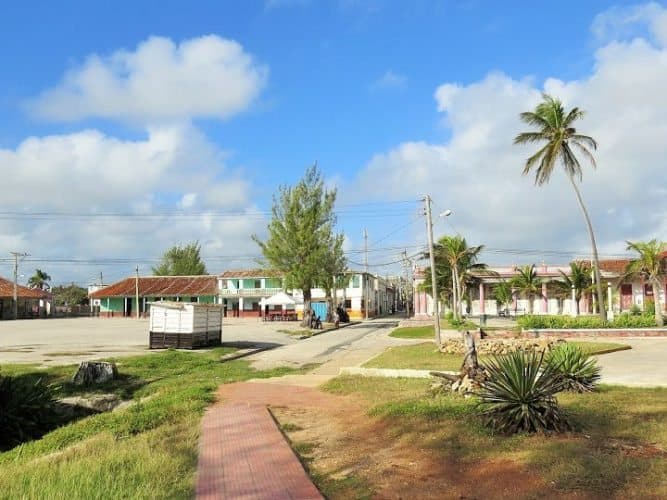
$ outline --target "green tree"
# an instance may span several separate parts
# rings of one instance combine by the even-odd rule
[[[562,271],[559,271],[563,280],[558,285],[565,297],[571,296],[571,290],[574,289],[574,293],[576,310],[578,316],[580,313],[580,300],[584,294],[588,295],[592,288],[591,268],[589,263],[583,262],[570,262],[570,272],[566,273]],[[600,306],[603,310],[605,306]]]
[[[311,306],[311,289],[318,284],[326,284],[331,278],[331,270],[339,267],[339,261],[342,244],[342,236],[334,234],[336,219],[334,208],[337,191],[325,189],[323,180],[316,164],[306,170],[304,177],[294,186],[280,186],[278,194],[273,196],[272,218],[268,226],[268,238],[263,242],[254,234],[253,239],[260,247],[267,265],[284,275],[286,288],[302,289],[304,301],[304,311],[309,311]],[[304,324],[307,317],[304,313]]]
[[[43,290],[47,290],[51,288],[48,282],[52,279],[50,275],[40,269],[36,269],[34,275],[29,278],[28,283],[29,288],[37,288]]]
[[[543,100],[533,111],[521,113],[520,117],[523,122],[535,128],[535,131],[519,133],[514,140],[514,144],[537,144],[541,146],[537,152],[528,158],[524,167],[523,176],[535,171],[535,184],[539,186],[548,183],[557,163],[561,164],[572,186],[585,219],[591,241],[594,264],[595,279],[599,308],[599,314],[602,321],[606,321],[603,295],[600,276],[598,252],[591,221],[575,179],[582,180],[582,168],[576,153],[581,154],[596,169],[596,161],[590,149],[597,150],[597,143],[592,137],[578,133],[573,124],[584,116],[584,112],[576,107],[566,112],[560,100],[544,93]]]
[[[511,284],[504,280],[502,280],[493,286],[492,292],[494,299],[495,299],[499,309],[504,309],[511,302],[513,298],[513,294]]]
[[[654,304],[654,311],[656,323],[659,327],[663,327],[664,323],[662,312],[662,308],[660,304],[660,291],[667,275],[667,243],[653,239],[647,242],[633,242],[627,241],[627,249],[638,253],[638,258],[629,262],[620,278],[619,282],[629,278],[638,277],[642,277],[651,284],[653,292]]]
[[[510,285],[521,295],[527,298],[529,302],[528,307],[529,314],[533,314],[533,303],[536,296],[542,297],[541,289],[542,281],[538,278],[534,263],[533,265],[527,265],[517,268],[517,273],[510,281]]]
[[[51,290],[56,305],[84,305],[88,304],[88,297],[87,290],[84,288],[76,285],[73,283],[66,286],[62,285],[53,287]]]
[[[434,255],[437,284],[441,291],[440,298],[450,299],[455,319],[460,319],[461,304],[469,286],[477,282],[476,274],[488,268],[485,264],[477,262],[480,254],[484,247],[483,245],[469,247],[465,237],[457,236],[443,236],[434,246]],[[424,289],[432,290],[430,274],[430,268],[427,268]]]
[[[198,242],[195,242],[184,245],[174,245],[163,254],[160,264],[156,267],[152,268],[153,274],[157,276],[190,276],[203,275],[207,274],[207,270],[201,256],[201,247]]]

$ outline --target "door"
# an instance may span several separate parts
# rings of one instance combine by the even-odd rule
[[[621,311],[625,311],[630,309],[633,303],[632,290],[632,284],[621,284]]]
[[[324,321],[326,319],[327,313],[327,304],[324,302],[312,302],[311,306],[314,312],[315,316],[319,316],[320,320]]]

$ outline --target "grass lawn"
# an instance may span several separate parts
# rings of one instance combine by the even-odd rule
[[[221,363],[219,358],[233,349],[219,348],[207,353],[170,351],[116,360],[120,377],[112,383],[93,389],[97,393],[115,393],[138,402],[127,409],[90,416],[52,431],[42,438],[0,453],[0,489],[2,498],[187,498],[193,495],[200,418],[204,410],[213,400],[215,391],[219,384],[259,377],[267,377],[291,371],[286,369],[259,372],[251,369],[246,361],[237,360]],[[3,365],[1,369],[2,374],[44,378],[56,386],[56,396],[61,397],[91,392],[72,385],[68,381],[76,369],[75,365],[44,370],[24,365]]]
[[[460,369],[463,359],[463,355],[455,354],[440,353],[432,342],[406,346],[391,347],[383,353],[367,362],[363,366],[369,368],[421,369],[428,370],[456,371]],[[606,353],[631,348],[628,345],[608,342],[570,342],[577,345],[590,354]],[[479,360],[483,363],[485,356],[480,356]]]
[[[586,394],[559,394],[558,400],[573,419],[575,432],[559,435],[519,435],[509,437],[491,434],[475,412],[475,400],[463,398],[457,395],[428,396],[426,391],[431,381],[416,379],[396,379],[344,376],[332,380],[323,387],[326,391],[339,394],[354,394],[367,400],[370,414],[386,422],[388,435],[405,440],[418,449],[432,450],[444,460],[476,468],[481,463],[488,464],[510,462],[534,474],[558,495],[570,493],[577,494],[577,498],[667,498],[667,389],[648,389],[602,386],[598,392]],[[360,479],[372,481],[376,478],[365,478],[362,473]]]
[[[427,326],[411,327],[400,327],[393,330],[390,334],[391,337],[400,338],[416,339],[421,338],[429,339],[434,338],[434,327],[432,324]],[[441,330],[450,330],[477,329],[478,325],[470,321],[466,321],[462,327],[456,327],[450,324],[444,317],[441,321]]]

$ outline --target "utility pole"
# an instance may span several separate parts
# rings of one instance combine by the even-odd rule
[[[363,281],[364,295],[364,316],[367,321],[369,317],[368,311],[369,307],[369,293],[368,289],[369,285],[368,272],[368,233],[365,227],[363,231],[364,241],[364,277]]]
[[[136,319],[140,318],[139,294],[139,268],[137,264],[136,269],[135,287],[136,307]]]
[[[432,284],[433,305],[435,321],[434,323],[435,335],[435,340],[438,347],[441,347],[440,322],[439,303],[438,296],[436,274],[433,238],[432,216],[431,209],[431,198],[428,194],[424,196],[427,232],[430,261]]]
[[[18,319],[18,265],[19,257],[23,258],[28,256],[30,254],[19,252],[9,252],[14,258],[13,281],[13,318],[14,320]]]
[[[404,250],[402,254],[403,256],[403,265],[406,285],[404,295],[405,299],[406,313],[406,317],[410,319],[410,300],[412,293],[412,284],[409,278],[409,267],[411,263],[407,256],[407,250]]]

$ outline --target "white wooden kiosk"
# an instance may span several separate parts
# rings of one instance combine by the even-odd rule
[[[184,302],[173,302],[161,301],[152,303],[150,308],[149,335],[149,348],[183,348],[190,349],[201,347],[217,345],[221,344],[222,330],[223,306],[219,304],[208,304]]]

